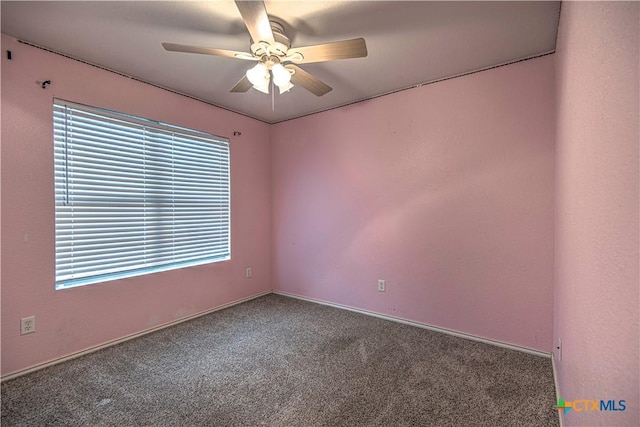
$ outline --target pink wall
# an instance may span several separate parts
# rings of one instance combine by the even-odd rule
[[[417,88],[327,112],[274,125],[271,129],[273,233],[273,284],[277,290],[382,313],[544,351],[551,352],[552,338],[554,178],[554,58],[548,56]],[[377,291],[377,279],[386,279],[388,289],[384,294]]]
[[[2,270],[2,371],[3,375],[246,297],[271,290],[270,255],[271,247],[270,166],[268,125],[251,119],[18,43],[2,35]],[[53,96],[73,101],[108,108],[202,130],[231,139],[232,202],[232,261],[218,263],[59,291],[54,291],[54,207],[53,184],[52,101]],[[19,318],[36,315],[37,333],[19,336]],[[51,87],[44,91],[35,81],[52,79]],[[246,279],[244,273],[247,266],[253,267],[253,279]],[[3,52],[8,49],[13,50],[13,60],[9,62]],[[235,130],[243,132],[240,138],[232,136]]]
[[[556,357],[560,394],[565,400],[584,399],[624,399],[627,403],[627,411],[618,413],[572,411],[564,416],[565,425],[640,425],[639,364],[639,197],[638,172],[639,124],[639,6],[638,2],[563,2],[557,48],[557,149],[556,272],[554,322],[554,341],[563,340],[562,362]]]

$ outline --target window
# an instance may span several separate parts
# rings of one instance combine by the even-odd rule
[[[55,211],[56,289],[65,288],[171,269],[230,259],[230,168],[228,140],[205,133],[119,113],[54,99],[53,113],[55,158]]]

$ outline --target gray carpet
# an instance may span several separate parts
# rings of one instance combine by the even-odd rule
[[[551,363],[548,359],[342,310],[276,295],[268,295],[80,358],[4,382],[1,388],[2,426],[118,426],[129,425],[160,426],[410,426],[558,426]]]

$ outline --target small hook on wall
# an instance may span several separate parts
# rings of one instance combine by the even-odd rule
[[[50,81],[52,80],[46,80],[41,83],[41,87],[42,89],[46,89],[46,85],[53,83]]]
[[[235,136],[240,136],[241,134],[242,133],[238,131],[234,131],[233,134]]]

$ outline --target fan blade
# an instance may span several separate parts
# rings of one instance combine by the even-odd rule
[[[163,48],[168,51],[188,53],[192,53],[218,56],[248,60],[260,60],[249,53],[228,50],[224,50],[211,48],[169,43],[162,43]]]
[[[232,92],[246,92],[253,86],[252,84],[246,76],[242,76],[244,77],[229,91]]]
[[[271,45],[275,45],[275,41],[265,6],[263,1],[246,1],[236,0],[235,2],[238,9],[249,32],[254,43],[257,43],[263,41],[268,43]]]
[[[366,57],[368,53],[365,41],[362,37],[357,39],[345,40],[336,42],[289,49],[287,53],[287,57],[291,57],[298,53],[303,56],[303,60],[297,61],[295,57],[290,60],[300,64],[353,58]]]
[[[305,71],[299,67],[293,64],[288,64],[284,67],[295,71],[291,77],[291,82],[295,85],[299,85],[303,87],[317,96],[322,96],[332,90],[332,88],[309,73]]]

